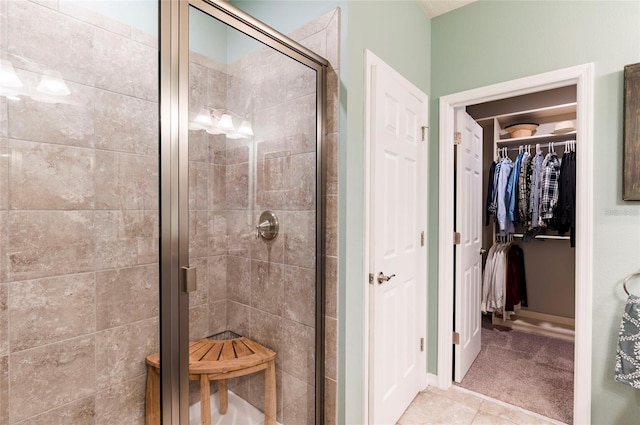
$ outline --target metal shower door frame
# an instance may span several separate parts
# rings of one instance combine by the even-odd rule
[[[315,424],[321,425],[324,421],[324,248],[326,152],[323,148],[325,112],[327,60],[230,4],[220,0],[159,0],[160,107],[160,344],[160,352],[163,366],[160,371],[161,383],[161,416],[163,424],[179,425],[189,423],[188,345],[189,341],[189,303],[184,268],[189,267],[188,193],[188,144],[189,44],[189,7],[192,6],[316,71],[316,256],[315,387]]]

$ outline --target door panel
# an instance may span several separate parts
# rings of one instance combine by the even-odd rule
[[[481,195],[482,191],[482,129],[463,109],[456,114],[456,131],[461,132],[461,144],[457,146],[456,230],[460,235],[461,243],[456,246],[455,327],[460,336],[460,343],[454,347],[454,378],[456,382],[461,382],[464,376],[479,353],[481,346],[481,314],[480,310],[481,294],[481,266],[482,262],[481,249],[482,238],[481,231],[482,207]]]
[[[425,199],[424,182],[418,181],[426,164],[422,142],[420,138],[421,126],[426,119],[427,98],[389,67],[381,63],[372,69],[371,102],[371,202],[371,272],[374,276],[371,292],[371,314],[369,422],[377,424],[395,423],[423,385],[424,357],[420,351],[421,323],[426,299],[421,299],[426,284],[425,271],[422,267],[419,229],[424,220],[421,206]],[[379,273],[388,276],[388,280],[378,283]]]

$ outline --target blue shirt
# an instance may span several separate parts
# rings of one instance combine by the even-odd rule
[[[505,235],[513,232],[513,224],[509,218],[507,212],[507,208],[506,189],[513,166],[513,160],[506,158],[501,161],[501,165],[497,182],[496,193],[497,191],[497,220],[499,225],[500,235]]]
[[[520,170],[523,153],[519,153],[516,159],[515,164],[508,181],[506,191],[506,195],[508,202],[507,210],[509,219],[510,221],[515,222],[515,211],[516,199],[518,196],[518,192],[517,188],[519,179]]]

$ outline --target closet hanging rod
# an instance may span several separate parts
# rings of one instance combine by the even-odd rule
[[[510,147],[506,147],[507,151],[515,151],[519,150],[521,146],[525,146],[529,145],[533,148],[535,148],[536,144],[540,144],[541,149],[542,148],[549,148],[543,143],[526,143],[521,145]],[[561,147],[566,145],[569,143],[575,143],[575,140],[571,139],[572,140],[568,140],[559,142],[552,142],[555,148],[556,147]]]
[[[555,143],[561,143],[567,141],[576,140],[577,133],[573,132],[568,133],[558,134],[551,134],[537,135],[525,137],[517,138],[502,138],[496,141],[497,144],[502,145],[527,144],[546,143],[550,141],[555,141]]]
[[[551,235],[539,234],[532,237],[535,239],[542,239],[561,240],[569,240],[570,236]],[[519,238],[523,238],[525,236],[522,234],[515,233],[514,232],[513,237]]]

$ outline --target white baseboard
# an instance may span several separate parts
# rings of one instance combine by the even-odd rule
[[[573,341],[575,338],[575,319],[558,316],[526,310],[520,310],[513,314],[509,320],[503,320],[501,316],[495,313],[492,314],[492,324],[542,335],[555,337]]]
[[[437,387],[438,382],[438,378],[437,375],[431,373],[427,373],[427,385]]]

